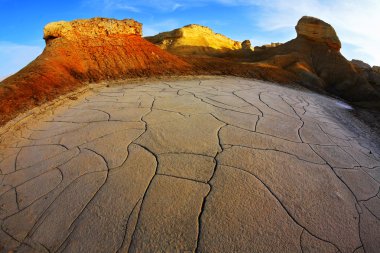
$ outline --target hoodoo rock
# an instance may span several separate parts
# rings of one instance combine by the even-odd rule
[[[1,82],[0,89],[0,125],[6,122],[17,114],[73,90],[87,82],[96,82],[108,80],[165,75],[176,75],[189,73],[191,66],[183,60],[155,46],[141,37],[142,25],[134,20],[122,20],[98,18],[83,20],[77,20],[70,22],[61,21],[48,24],[44,30],[44,38],[46,42],[46,47],[42,54],[27,66],[17,73]]]
[[[255,50],[252,58],[254,62],[264,63],[281,68],[298,76],[303,85],[313,89],[326,91],[353,102],[370,101],[379,101],[380,95],[367,79],[363,77],[353,65],[339,51],[341,46],[340,41],[333,27],[325,22],[316,18],[308,17],[302,17],[296,26],[297,38],[274,48],[268,48],[265,50]]]
[[[313,41],[320,43],[326,44],[331,48],[339,51],[341,47],[341,43],[333,27],[329,24],[319,19],[309,16],[305,16],[301,18],[296,26],[296,29],[298,37],[304,37]]]
[[[179,55],[202,55],[219,56],[235,50],[240,50],[242,47],[241,43],[233,40],[221,34],[216,33],[211,29],[207,27],[193,24],[167,32],[160,33],[154,36],[144,38],[149,41],[170,52]]]
[[[242,42],[241,47],[242,45],[242,50],[247,51],[252,51],[252,47],[251,42],[250,40],[246,40]]]

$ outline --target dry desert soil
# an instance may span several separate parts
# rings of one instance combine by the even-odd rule
[[[341,101],[297,87],[282,86],[267,82],[229,77],[205,78],[189,80],[165,81],[148,81],[142,83],[101,86],[71,102],[61,104],[48,114],[26,118],[4,130],[0,142],[0,226],[0,244],[4,252],[15,250],[19,252],[354,252],[380,252],[380,167],[379,144],[367,126],[356,119]],[[345,122],[338,120],[344,116]]]

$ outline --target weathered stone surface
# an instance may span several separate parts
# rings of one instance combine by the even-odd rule
[[[333,142],[327,134],[323,132],[319,125],[315,122],[305,121],[303,126],[302,127],[299,132],[301,137],[304,143],[305,142],[311,144],[331,145],[335,144]]]
[[[344,252],[350,252],[357,248],[360,244],[358,226],[358,221],[359,215],[355,207],[355,199],[351,193],[344,184],[340,181],[329,167],[325,165],[318,165],[305,162],[297,159],[288,155],[273,151],[263,151],[237,147],[233,147],[224,151],[218,158],[219,164],[229,166],[240,168],[255,175],[265,183],[278,198],[293,217],[304,227],[310,232],[327,241],[331,242]],[[332,210],[340,209],[339,214]]]
[[[15,190],[13,189],[11,189],[1,195],[0,204],[0,219],[2,219],[2,220],[7,217],[18,212],[19,210],[18,204],[17,201],[17,195]]]
[[[205,113],[214,111],[213,110],[213,108],[207,104],[203,103],[199,103],[199,99],[195,98],[196,97],[189,95],[191,96],[176,96],[168,98],[164,98],[160,99],[154,103],[154,109],[169,111],[172,111],[185,114],[196,114],[200,112]]]
[[[227,124],[235,126],[252,131],[256,131],[256,126],[259,119],[259,116],[249,115],[237,111],[223,110],[218,110],[212,114],[214,116],[221,121],[226,123]]]
[[[95,172],[86,174],[74,181],[67,190],[62,193],[49,207],[36,228],[29,236],[31,241],[42,245],[51,251],[56,251],[61,245],[59,244],[66,239],[74,228],[74,222],[94,196],[106,179],[106,172]],[[49,234],[45,232],[49,230]]]
[[[363,171],[359,169],[356,170],[352,169],[335,169],[338,175],[347,185],[355,195],[359,201],[366,200],[374,196],[378,193],[380,184]]]
[[[233,252],[274,252],[281,251],[296,252],[300,251],[299,239],[302,229],[288,215],[278,201],[262,183],[254,177],[245,172],[225,166],[221,166],[216,169],[216,173],[211,183],[213,189],[207,199],[206,206],[201,219],[201,230],[199,246],[198,248],[200,252],[222,252],[226,250]]]
[[[35,146],[25,147],[21,148],[16,160],[16,170],[22,169],[33,165],[39,162],[46,160],[59,154],[67,150],[65,147],[57,145],[46,145],[42,146]]]
[[[218,145],[218,132],[220,128],[224,123],[220,122],[210,115],[194,115],[187,118],[174,121],[164,122],[150,126],[148,126],[148,130],[136,142],[151,149],[155,154],[174,152],[200,154],[214,156],[221,149]],[[206,126],[203,122],[207,122]],[[198,130],[202,128],[202,132]]]
[[[263,116],[265,117],[260,118],[257,124],[256,131],[259,133],[277,137],[282,139],[291,141],[296,142],[301,142],[300,135],[299,137],[298,131],[302,125],[302,121],[288,117],[283,116],[279,117]]]
[[[261,150],[273,150],[278,151],[296,156],[297,158],[315,163],[319,163],[321,164],[325,163],[307,144],[301,143],[296,143],[263,134],[248,131],[231,126],[226,126],[221,129],[220,134],[223,145],[240,146]]]
[[[191,24],[175,30],[158,34],[150,37],[146,37],[147,40],[157,45],[161,48],[177,54],[191,55],[195,54],[202,55],[206,54],[213,55],[217,55],[225,53],[229,51],[241,49],[242,45],[238,42],[231,39],[221,34],[218,34],[209,28],[201,25]]]
[[[273,84],[234,78],[164,82],[160,81],[100,88],[69,107],[63,106],[43,118],[44,122],[25,121],[27,128],[5,134],[0,145],[0,246],[19,252],[178,252],[359,252],[376,252],[379,232],[380,202],[379,188],[380,182],[379,150],[372,140],[348,129],[363,129],[366,133],[371,132],[348,114],[348,122],[337,121],[340,111],[334,111],[335,99]]]
[[[49,192],[56,188],[58,184],[63,180],[61,172],[57,168],[41,175],[17,187],[16,188],[18,203],[20,210],[26,207],[32,203],[37,199],[44,196]]]
[[[333,253],[337,252],[337,248],[333,245],[330,243],[321,240],[311,235],[307,231],[303,230],[301,237],[301,244],[302,252],[307,253],[317,253],[322,252],[329,253]]]
[[[337,146],[326,146],[312,145],[313,150],[330,165],[333,167],[342,168],[354,168],[355,166],[359,166],[359,164],[347,153],[341,148]]]
[[[380,220],[373,215],[367,208],[362,205],[361,206],[362,212],[361,217],[360,228],[360,232],[365,252],[369,252],[373,253],[377,252],[380,247]]]
[[[63,247],[67,252],[99,252],[116,251],[121,247],[125,238],[129,218],[138,202],[143,198],[155,173],[157,164],[154,156],[139,146],[130,145],[130,156],[126,162],[121,168],[109,173],[106,184],[102,187],[79,218],[76,226],[71,234],[70,239]]]
[[[98,18],[92,18],[94,19],[80,20],[75,20],[70,22],[62,21],[50,23],[44,27],[44,38],[47,42],[50,40],[63,37],[63,38],[73,40],[77,39],[79,35],[80,36],[97,37],[113,35],[142,35],[142,25],[139,23],[131,19],[118,20],[114,19]]]
[[[341,47],[341,43],[333,27],[327,23],[319,19],[313,17],[305,16],[300,19],[296,27],[297,35],[299,36],[303,36],[314,41],[324,43],[333,49],[339,51]]]
[[[188,251],[192,252],[196,249],[198,234],[198,217],[201,212],[203,199],[206,196],[210,189],[209,185],[187,180],[158,175],[153,180],[143,204],[141,208],[141,218],[137,224],[131,247],[131,252],[155,252],[159,251],[166,252],[183,252]]]
[[[140,135],[144,133],[144,130],[134,129],[130,129],[128,130],[122,130],[113,134],[108,135],[100,138],[90,143],[86,144],[80,147],[92,150],[101,155],[102,155],[107,163],[108,167],[111,169],[121,166],[127,158],[128,154],[128,147],[131,143],[133,141],[139,137]],[[120,142],[120,144],[116,145],[114,144]]]
[[[199,181],[206,183],[211,179],[216,163],[213,157],[206,156],[193,154],[172,154],[162,154],[158,156],[159,165],[158,166],[158,173],[192,180]]]
[[[380,220],[380,195],[378,195],[376,196],[371,198],[363,203],[364,205],[371,213],[373,215],[378,219]]]

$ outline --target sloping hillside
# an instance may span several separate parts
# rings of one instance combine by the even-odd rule
[[[179,58],[164,51],[145,40],[141,36],[141,24],[132,20],[119,20],[96,18],[87,20],[79,20],[71,22],[58,22],[47,25],[44,30],[44,38],[46,42],[46,47],[42,54],[27,66],[17,73],[1,82],[0,89],[0,125],[14,117],[14,115],[68,92],[87,82],[97,82],[103,80],[108,80],[132,77],[184,74],[188,73],[191,69],[190,65]]]

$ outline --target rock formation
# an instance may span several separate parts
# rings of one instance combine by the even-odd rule
[[[339,51],[341,46],[339,39],[332,26],[321,20],[310,17],[303,17],[296,26],[297,38],[277,47],[271,48],[261,51],[254,51],[253,61],[267,64],[279,67],[295,74],[301,79],[301,83],[306,86],[315,89],[327,91],[351,101],[379,100],[380,95],[368,81],[362,76],[358,72],[355,68]]]
[[[267,44],[260,46],[256,46],[254,47],[254,51],[259,52],[257,51],[262,51],[267,49],[270,48],[278,47],[279,46],[283,44],[278,42],[277,43],[273,43]]]
[[[340,54],[341,43],[333,27],[321,20],[310,17],[303,17],[296,26],[297,38],[284,44],[276,43],[253,49],[250,41],[238,42],[216,33],[209,28],[197,25],[191,25],[144,39],[141,37],[142,25],[132,19],[121,20],[98,18],[68,22],[62,21],[49,24],[44,28],[44,38],[47,44],[44,52],[31,63],[13,76],[7,78],[0,83],[0,126],[19,113],[69,92],[86,83],[108,80],[165,75],[227,75],[247,77],[279,83],[298,83],[316,90],[329,92],[354,102],[369,101],[380,101],[380,74],[379,67],[371,67],[358,62],[349,62]]]
[[[371,67],[370,65],[360,60],[355,60],[355,59],[351,61],[351,62],[356,70],[361,76],[361,77],[365,79],[379,92],[380,92],[380,67],[376,66]]]
[[[326,45],[330,48],[334,49],[337,51],[339,51],[341,47],[341,43],[333,27],[327,23],[321,20],[313,17],[305,16],[301,18],[296,26],[296,29],[298,37],[304,37],[312,41],[318,42]]]
[[[60,38],[63,37],[69,40],[77,40],[79,36],[85,36],[89,37],[96,38],[103,36],[118,35],[135,35],[142,36],[142,25],[139,23],[131,19],[118,20],[112,19],[99,18],[95,18],[90,20],[76,20],[69,22],[63,21],[55,22],[47,24],[44,28],[44,38],[46,42],[56,38]]]
[[[246,40],[241,43],[242,50],[247,51],[253,51],[251,42],[250,40]]]
[[[179,55],[198,55],[219,56],[227,54],[233,51],[242,49],[242,44],[223,35],[216,33],[208,27],[192,24],[167,32],[160,33],[154,36],[144,38],[149,41],[170,52]]]
[[[18,113],[68,92],[87,82],[96,82],[105,80],[133,77],[181,74],[188,73],[191,67],[184,61],[164,51],[145,40],[141,38],[142,25],[132,20],[121,20],[98,18],[68,22],[61,21],[49,24],[44,28],[44,38],[46,42],[46,47],[42,54],[31,63],[16,74],[2,81],[0,87],[0,125],[8,120]]]

